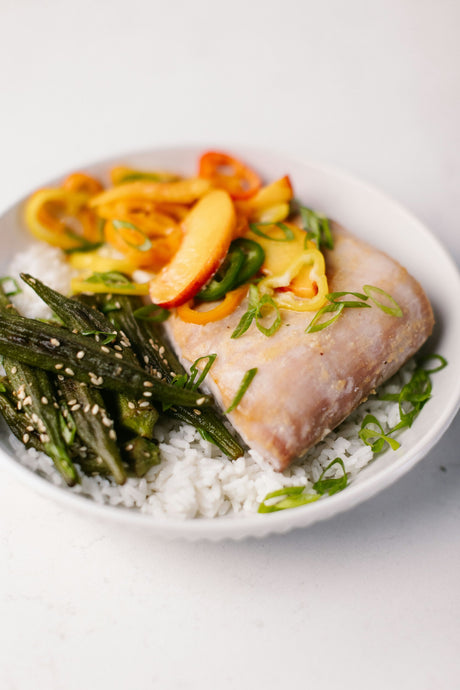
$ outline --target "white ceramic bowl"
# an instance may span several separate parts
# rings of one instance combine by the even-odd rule
[[[369,498],[395,481],[417,463],[433,446],[447,429],[460,405],[460,366],[458,354],[460,339],[460,313],[452,296],[460,296],[460,276],[455,265],[433,234],[406,210],[377,190],[346,174],[318,165],[291,159],[283,155],[246,148],[239,149],[232,148],[232,153],[249,162],[270,181],[289,173],[294,183],[296,195],[314,208],[320,209],[362,238],[396,258],[422,283],[432,303],[436,319],[436,327],[429,344],[429,351],[436,352],[448,359],[448,367],[435,375],[433,396],[411,428],[400,434],[400,450],[384,453],[362,471],[349,487],[342,492],[296,509],[245,517],[226,517],[215,519],[178,520],[168,519],[160,520],[136,511],[102,505],[58,487],[22,466],[13,455],[7,439],[8,432],[4,424],[0,423],[0,460],[4,466],[41,493],[68,506],[93,514],[95,518],[104,518],[144,528],[161,537],[183,537],[192,540],[202,538],[214,540],[281,533],[296,527],[304,527],[348,509]],[[85,170],[103,178],[112,165],[121,163],[135,167],[156,167],[192,173],[201,150],[196,147],[175,147],[117,156],[112,159],[86,166]],[[25,247],[30,237],[22,222],[21,200],[0,218],[0,242],[3,249],[0,263],[1,275],[13,254]]]

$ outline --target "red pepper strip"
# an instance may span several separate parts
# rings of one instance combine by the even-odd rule
[[[199,162],[199,177],[205,178],[210,180],[217,186],[227,191],[234,200],[241,200],[248,199],[255,195],[260,188],[262,183],[260,178],[256,172],[237,159],[221,152],[208,151],[202,155]]]

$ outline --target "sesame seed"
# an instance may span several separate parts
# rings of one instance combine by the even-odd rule
[[[76,355],[77,359],[81,359],[85,356],[85,352],[83,350],[79,351]]]
[[[91,412],[93,415],[97,415],[99,411],[99,405],[96,404],[92,406]]]
[[[144,384],[143,382],[144,387],[152,387],[153,385],[154,384],[150,381],[146,380],[145,382],[144,380]]]
[[[139,407],[144,408],[149,406],[149,402],[145,401],[141,401],[140,403],[139,401]]]
[[[24,444],[27,444],[29,442],[30,438],[29,434],[25,432],[22,438]]]
[[[193,410],[196,415],[199,416],[201,415],[201,411],[199,409],[195,409]]]
[[[55,338],[51,338],[50,341],[51,345],[55,346],[53,347],[58,347],[60,346],[60,342],[59,340]]]
[[[57,375],[59,376],[57,377],[59,381],[61,381],[65,380],[65,377],[61,375]]]
[[[77,403],[77,400],[75,399],[73,399],[68,401],[68,405],[71,406]]]
[[[31,278],[30,276],[29,281],[31,284],[36,284],[36,280],[32,277]]]
[[[59,409],[59,406],[57,402],[55,402],[54,401],[53,406],[55,409]]]
[[[95,338],[96,342],[100,342],[100,338],[99,335],[95,335]]]
[[[18,367],[14,366],[11,368],[11,372],[13,375],[17,373],[17,368]]]
[[[114,344],[114,349],[116,349],[118,351],[122,351],[122,347],[120,345],[116,344],[115,346]]]
[[[90,409],[90,404],[86,404],[83,410],[86,414]]]
[[[17,396],[20,400],[24,399],[26,396],[25,392],[23,388],[19,388],[21,389],[18,389]]]
[[[102,424],[107,427],[111,427],[113,423],[113,421],[107,417],[103,417],[102,420]]]
[[[41,398],[41,402],[43,405],[47,405],[49,401],[48,400],[45,395]]]
[[[61,363],[59,363],[55,365],[55,369],[58,370],[62,369],[65,366]]]
[[[74,376],[74,372],[71,368],[67,367],[65,370],[66,373],[70,376]]]
[[[23,401],[23,405],[25,406],[33,404],[32,403],[32,398],[31,396],[27,396]]]
[[[117,352],[115,352],[115,357],[119,359],[123,359],[123,355],[121,353]]]
[[[128,405],[129,409],[135,409],[135,405],[134,403],[130,401],[129,403],[128,401]]]
[[[148,391],[144,391],[143,394],[144,397],[152,397],[152,392]]]
[[[149,358],[146,354],[144,357],[144,363],[147,364],[149,363]]]
[[[18,401],[17,405],[17,409],[20,411],[22,409],[22,405],[21,401]]]
[[[34,431],[34,427],[30,425],[26,427],[26,429],[28,432],[32,432]]]
[[[31,416],[31,419],[34,424],[37,424],[39,421],[38,415],[35,413],[34,412]]]
[[[197,405],[202,405],[205,401],[205,397],[202,397],[200,398],[196,401]]]
[[[129,451],[133,450],[134,446],[132,443],[130,443],[125,447],[127,451]]]
[[[81,407],[82,406],[78,403],[76,403],[69,409],[73,412],[79,410]]]
[[[165,351],[165,350],[164,346],[161,346],[158,351],[161,357],[162,355],[163,357],[163,355]]]
[[[107,346],[103,345],[102,345],[100,349],[101,349],[102,352],[106,353],[110,353],[110,349]]]
[[[78,329],[74,328],[76,329],[72,329],[72,333],[77,334],[79,333]]]
[[[116,377],[117,376],[122,373],[122,367],[118,366],[117,368],[116,366],[115,373],[114,371]]]
[[[47,434],[43,433],[41,434],[40,435],[40,441],[45,444],[46,442],[47,444],[50,440],[49,436]]]
[[[110,438],[115,440],[117,438],[116,433],[114,430],[115,429],[110,429],[109,432],[109,436]]]

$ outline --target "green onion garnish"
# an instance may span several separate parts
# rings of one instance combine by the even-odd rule
[[[327,294],[326,297],[330,302],[343,304],[346,308],[370,308],[371,305],[364,303],[369,299],[367,295],[362,293],[356,292],[350,292],[342,291],[340,292],[335,292]],[[338,303],[338,298],[342,297],[347,295],[350,295],[357,298],[357,300],[341,300]]]
[[[324,495],[326,493],[332,495],[344,489],[347,485],[348,480],[343,461],[341,458],[337,457],[324,469],[319,478],[313,485],[313,489],[320,495]],[[343,475],[337,478],[330,478],[324,479],[324,474],[338,463],[342,467]]]
[[[134,317],[139,320],[153,322],[163,322],[170,316],[170,312],[166,309],[155,304],[151,304],[137,309],[133,312]]]
[[[206,377],[218,354],[213,354],[202,356],[196,359],[192,365],[190,369],[190,375],[188,379],[186,387],[195,390],[200,386]],[[197,368],[197,363],[203,360],[208,360],[202,371]],[[196,380],[197,375],[198,379]]]
[[[243,378],[239,388],[232,402],[229,407],[225,410],[225,414],[231,412],[237,407],[248,388],[253,379],[257,373],[258,369],[256,368],[252,368],[246,372]]]
[[[252,232],[259,236],[272,241],[283,242],[295,240],[295,236],[291,228],[281,222],[258,222],[256,223],[250,223],[249,225]],[[279,228],[283,233],[284,237],[273,237],[263,232],[260,228],[265,226],[272,226]]]
[[[279,309],[272,298],[266,294],[260,296],[258,289],[255,285],[250,285],[249,289],[248,308],[241,318],[236,328],[232,333],[231,338],[237,338],[243,335],[249,329],[254,319],[258,329],[268,337],[274,334],[281,327],[281,317]],[[271,312],[274,318],[269,328],[263,325],[262,319],[267,318],[267,312]]]
[[[315,501],[319,499],[319,494],[303,493],[305,486],[295,486],[293,487],[286,487],[279,490],[268,493],[263,500],[258,509],[258,513],[268,513],[298,507]],[[285,497],[273,504],[267,505],[266,501],[279,497]]]
[[[402,317],[403,313],[400,307],[394,299],[387,292],[380,288],[372,285],[364,285],[363,290],[368,297],[373,301],[376,306],[386,313],[398,317]],[[384,297],[394,306],[389,306],[377,300],[375,296],[375,293]]]
[[[11,288],[3,288],[3,292],[6,297],[10,297],[21,293],[22,290],[15,279],[9,276],[7,276],[0,279],[0,284],[2,285],[5,283],[11,283]]]
[[[382,425],[374,415],[367,414],[362,421],[361,428],[358,435],[365,444],[371,447],[373,453],[380,453],[384,448],[387,443],[393,450],[397,450],[400,446],[400,443],[388,436],[385,432]],[[373,428],[368,428],[370,424]],[[379,430],[375,429],[376,425]],[[392,433],[391,429],[388,433]]]
[[[117,337],[117,333],[106,332],[97,330],[91,330],[87,331],[82,331],[80,335],[88,336],[93,335],[101,337],[101,336],[105,338],[102,342],[103,345],[106,345],[114,341]]]
[[[305,330],[305,333],[314,333],[322,330],[329,326],[337,320],[340,316],[343,310],[345,305],[339,302],[333,302],[322,307],[316,314],[308,326]],[[326,313],[331,312],[338,312],[328,320],[324,322],[320,322],[321,317]]]
[[[302,205],[298,202],[295,202],[300,213],[303,225],[303,229],[306,231],[305,246],[307,246],[308,240],[314,241],[318,249],[322,245],[329,249],[333,249],[334,246],[333,239],[328,218],[324,214],[316,212],[309,208]]]
[[[445,368],[448,364],[446,359],[440,355],[435,353],[431,354],[424,355],[418,358],[418,363],[420,368],[424,370],[427,374],[437,372]],[[437,359],[440,363],[436,368],[428,369],[422,365],[432,359]]]
[[[124,228],[133,230],[137,232],[141,235],[143,239],[143,243],[140,245],[129,241],[122,235],[123,242],[127,245],[141,252],[145,252],[151,249],[152,243],[149,237],[141,230],[136,226],[128,221],[118,220],[112,220],[112,225],[115,230],[119,231]]]

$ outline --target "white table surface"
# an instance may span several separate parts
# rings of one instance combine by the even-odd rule
[[[442,440],[419,465],[395,485],[353,511],[316,526],[287,535],[235,543],[167,543],[68,511],[42,498],[1,469],[0,474],[0,689],[7,690],[149,689],[288,687],[427,690],[460,688],[460,595],[460,420],[458,416]],[[0,102],[1,210],[48,178],[95,159],[129,150],[174,143],[251,144],[273,148],[342,168],[376,184],[407,206],[435,231],[460,264],[460,159],[457,146],[460,118],[460,4],[455,0],[242,1],[118,1],[0,0]]]

